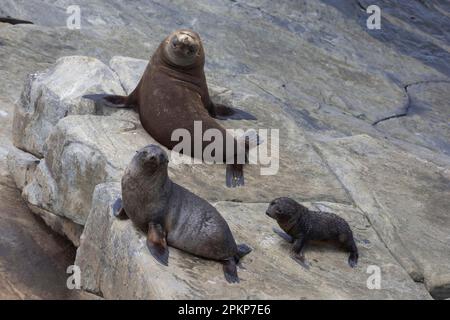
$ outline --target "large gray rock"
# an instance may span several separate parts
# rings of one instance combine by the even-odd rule
[[[31,182],[34,177],[36,168],[40,161],[40,160],[31,154],[15,148],[11,148],[8,153],[7,158],[8,169],[12,176],[17,188],[21,190],[28,184]]]
[[[45,151],[45,159],[39,166],[35,178],[24,190],[25,199],[34,205],[68,218],[77,223],[83,225],[89,213],[93,190],[97,184],[110,181],[120,181],[125,164],[129,163],[136,150],[152,142],[152,139],[141,130],[137,132],[136,125],[132,122],[112,117],[96,116],[68,116],[60,121],[47,139]]]
[[[347,189],[357,205],[366,215],[386,245],[415,281],[424,281],[426,286],[435,297],[441,298],[449,295],[450,271],[450,257],[449,253],[450,243],[449,229],[450,221],[449,211],[450,205],[450,167],[440,167],[428,161],[410,155],[388,144],[365,135],[356,136],[317,143],[328,163]]]
[[[249,244],[254,250],[241,260],[243,266],[238,270],[241,282],[231,285],[226,283],[220,263],[201,259],[170,247],[169,267],[165,267],[156,262],[146,247],[145,235],[136,229],[130,220],[120,221],[112,216],[112,205],[120,193],[120,184],[101,184],[95,189],[92,211],[88,218],[81,240],[75,263],[81,270],[82,285],[85,290],[99,294],[108,299],[382,299],[430,299],[429,295],[423,287],[417,285],[391,255],[361,212],[349,206],[331,203],[314,203],[314,207],[324,210],[331,210],[348,220],[354,231],[359,243],[360,261],[357,269],[351,269],[347,263],[348,254],[330,246],[322,247],[310,245],[304,253],[312,266],[306,271],[289,257],[290,245],[276,235],[272,230],[275,223],[264,214],[268,204],[250,204],[222,202],[214,204],[228,222],[237,242]],[[381,269],[381,289],[371,289],[366,286],[370,275],[366,272],[369,265],[374,265]]]
[[[109,65],[110,67],[118,76],[122,85],[125,90],[126,94],[130,94],[136,87],[144,72],[149,62],[145,60],[119,56],[115,56],[110,60]]]
[[[15,110],[13,129],[13,140],[16,147],[42,157],[44,142],[60,119],[72,114],[96,114],[95,104],[92,100],[83,98],[86,94],[103,93],[124,94],[123,90],[117,77],[105,64],[94,58],[77,56],[59,58],[55,65],[47,71],[30,75],[26,83],[20,100]]]

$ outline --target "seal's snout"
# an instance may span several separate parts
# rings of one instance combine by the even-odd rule
[[[174,35],[171,40],[171,44],[172,48],[176,53],[188,56],[192,56],[198,52],[199,46],[197,42],[193,36],[187,33],[182,32],[184,33],[179,33]]]
[[[271,218],[275,218],[275,214],[276,210],[274,209],[273,204],[270,204],[266,211],[266,215]]]
[[[148,146],[143,148],[137,151],[136,158],[139,159],[140,163],[146,167],[150,167],[155,168],[160,166],[161,165],[168,163],[168,157],[165,151],[160,147],[156,145],[150,145]]]

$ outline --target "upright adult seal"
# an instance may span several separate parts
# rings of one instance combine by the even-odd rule
[[[222,262],[226,280],[231,283],[239,281],[236,266],[240,259],[252,250],[245,244],[237,245],[227,223],[220,214],[211,204],[170,180],[168,176],[168,156],[159,146],[150,145],[138,151],[125,171],[122,181],[122,199],[118,199],[114,206],[114,215],[120,219],[130,218],[136,227],[147,234],[147,245],[152,255],[163,265],[168,265],[169,252],[168,245],[201,257]]]
[[[225,142],[219,157],[224,163],[228,163],[226,183],[229,188],[244,185],[243,165],[246,161],[238,163],[237,148],[238,143],[213,117],[221,115],[231,115],[234,111],[226,106],[214,104],[210,98],[204,72],[205,55],[202,43],[198,34],[190,30],[182,29],[172,33],[161,43],[151,59],[140,81],[134,91],[128,96],[119,96],[115,95],[104,97],[107,101],[118,107],[132,107],[139,113],[141,122],[146,131],[160,143],[171,150],[179,143],[170,139],[175,129],[186,129],[194,138],[194,121],[201,121],[203,133],[209,129],[218,129],[224,140],[229,139],[234,142],[234,150],[228,150]],[[257,136],[244,138],[246,155],[251,145],[257,144]],[[182,150],[184,154],[194,157],[194,145],[195,141],[191,139],[191,151]],[[199,141],[202,147],[202,159],[204,149],[212,142],[204,141]]]
[[[275,199],[271,202],[266,212],[268,216],[276,220],[284,232],[273,230],[286,240],[294,244],[293,249],[293,258],[302,265],[308,267],[305,263],[302,251],[305,245],[309,240],[330,241],[336,241],[343,245],[346,250],[350,252],[348,263],[352,268],[357,265],[358,257],[358,252],[351,229],[347,222],[336,214],[318,211],[312,211],[292,199],[285,197]]]

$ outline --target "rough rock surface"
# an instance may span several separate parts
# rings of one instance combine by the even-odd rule
[[[273,222],[264,213],[268,203],[256,203],[252,204],[221,202],[214,204],[228,222],[237,242],[247,244],[253,248],[253,252],[241,260],[242,268],[238,270],[241,282],[234,285],[228,284],[224,278],[221,263],[200,259],[170,247],[169,267],[165,267],[156,262],[149,253],[145,241],[145,235],[137,230],[130,220],[121,221],[112,216],[112,209],[111,205],[120,194],[120,184],[99,184],[94,193],[94,204],[83,233],[75,264],[81,267],[83,287],[88,291],[99,294],[108,299],[216,299],[226,297],[232,299],[392,299],[429,299],[428,293],[420,287],[413,284],[405,270],[399,266],[380,240],[363,214],[350,206],[330,203],[313,203],[314,207],[323,210],[332,210],[347,219],[355,231],[355,235],[359,242],[361,259],[357,268],[353,270],[347,264],[348,253],[337,250],[332,247],[322,247],[308,246],[305,254],[311,266],[309,270],[305,270],[289,257],[290,245],[272,231]],[[373,264],[380,266],[383,277],[380,290],[369,290],[366,285],[367,277],[366,268]]]
[[[441,167],[396,149],[388,144],[365,135],[357,135],[318,144],[329,164],[351,195],[357,206],[365,213],[389,249],[416,281],[423,281],[432,294],[439,295],[447,289],[450,282],[450,257],[449,253],[450,243],[449,229],[450,221],[449,209],[450,189],[450,172],[448,167]]]
[[[83,98],[83,96],[100,92],[112,94],[125,94],[115,73],[100,61],[94,58],[73,56],[60,58],[52,69],[45,72],[30,75],[27,81],[18,106],[15,110],[13,129],[13,141],[16,146],[38,156],[42,157],[44,142],[60,119],[73,114],[95,114],[95,104],[92,100]]]
[[[86,226],[77,261],[87,268],[86,288],[109,297],[136,297],[140,298],[191,297],[284,297],[285,292],[293,292],[288,298],[427,298],[424,287],[436,298],[450,297],[449,229],[450,187],[449,118],[450,44],[448,14],[450,7],[443,1],[376,1],[382,10],[382,30],[367,30],[365,9],[373,1],[325,0],[292,1],[282,4],[267,0],[243,1],[132,1],[78,1],[82,11],[82,27],[79,31],[66,29],[67,9],[71,1],[3,0],[0,14],[33,21],[35,25],[0,25],[0,119],[15,109],[14,142],[17,147],[42,159],[37,167],[29,154],[9,166],[29,206],[65,221]],[[108,214],[108,202],[117,189],[101,187],[108,195],[92,196],[97,184],[119,181],[122,170],[136,149],[153,141],[140,127],[137,116],[130,110],[113,110],[81,97],[93,93],[121,93],[133,90],[148,59],[159,43],[169,32],[182,27],[194,28],[203,38],[207,55],[206,74],[213,100],[226,103],[252,114],[257,120],[227,120],[222,123],[229,128],[272,128],[280,130],[280,170],[277,176],[259,176],[259,166],[246,168],[246,189],[232,190],[224,188],[224,168],[217,166],[171,164],[170,175],[177,182],[215,203],[230,223],[238,238],[255,246],[255,251],[247,257],[248,271],[241,270],[242,283],[234,288],[223,282],[220,266],[172,250],[173,262],[167,271],[154,264],[142,245],[142,238],[127,222],[113,221]],[[313,265],[309,272],[294,267],[284,253],[288,248],[267,229],[273,224],[262,215],[265,204],[277,195],[292,196],[300,201],[329,206],[340,215],[349,219],[361,240],[369,239],[373,247],[360,242],[362,265],[354,272],[345,268],[345,254],[311,247],[307,254]],[[379,265],[382,270],[382,290],[368,290],[365,285],[367,264]],[[243,223],[259,221],[261,232],[246,233],[250,228]],[[262,287],[271,273],[277,273],[279,282]],[[0,156],[15,151],[1,145]],[[165,280],[157,283],[149,277],[154,273]],[[95,227],[108,228],[103,234],[94,233]],[[108,276],[97,271],[101,268],[112,270]],[[24,82],[26,76],[47,70]],[[366,235],[357,228],[366,223]],[[235,211],[243,212],[244,218],[236,218]],[[205,286],[208,280],[217,282],[214,286]],[[281,267],[274,262],[275,257],[284,263]],[[311,290],[301,291],[301,284]]]

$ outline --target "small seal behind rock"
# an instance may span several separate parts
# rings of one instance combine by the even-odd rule
[[[155,145],[150,145],[138,151],[125,171],[122,181],[122,199],[118,199],[113,206],[114,215],[120,219],[130,218],[137,227],[147,234],[147,245],[152,255],[163,265],[168,265],[169,252],[168,245],[201,257],[222,262],[226,280],[231,283],[239,281],[236,265],[242,257],[250,252],[251,248],[244,244],[237,245],[227,223],[220,214],[211,204],[170,180],[168,176],[168,157],[164,150]]]
[[[327,240],[340,242],[350,254],[348,261],[349,265],[353,268],[357,265],[358,257],[358,252],[351,229],[347,222],[336,214],[325,212],[312,211],[292,199],[285,197],[275,199],[271,202],[266,212],[268,216],[276,220],[284,232],[274,229],[274,231],[286,240],[294,244],[292,258],[306,268],[302,251],[307,241],[312,240],[327,241]]]

